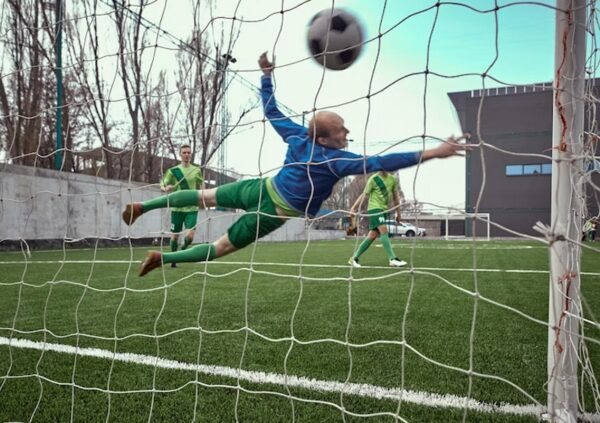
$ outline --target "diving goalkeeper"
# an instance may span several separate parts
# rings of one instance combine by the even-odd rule
[[[272,79],[273,64],[264,52],[259,58],[258,62],[263,74],[261,78],[261,96],[265,115],[275,130],[288,145],[284,165],[274,177],[238,181],[212,189],[180,191],[140,203],[128,204],[122,214],[124,222],[130,225],[142,214],[158,208],[197,205],[204,208],[214,206],[246,210],[244,214],[230,226],[227,232],[212,243],[194,246],[182,251],[170,252],[150,251],[140,266],[139,276],[142,276],[166,263],[209,261],[226,255],[243,248],[280,227],[290,218],[301,216],[312,217],[316,215],[323,201],[329,197],[336,182],[345,176],[373,172],[382,170],[391,171],[411,166],[430,159],[450,157],[466,149],[459,139],[451,138],[439,146],[422,152],[394,153],[366,157],[345,151],[349,131],[344,125],[344,121],[337,113],[326,111],[317,112],[309,123],[308,128],[294,123],[279,110],[274,97]]]

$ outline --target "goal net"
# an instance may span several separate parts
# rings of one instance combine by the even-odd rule
[[[597,8],[595,1],[364,2],[358,1],[209,1],[9,0],[0,8],[0,421],[347,421],[361,419],[401,421],[600,421],[600,330],[599,201]],[[310,160],[302,163],[288,149],[294,142],[274,130],[278,120],[306,128],[319,111],[337,112],[348,130],[346,152],[366,156],[438,150],[450,136],[468,133],[469,150],[456,157],[428,159],[390,174],[400,183],[387,198],[385,225],[412,225],[414,236],[388,238],[369,218],[368,200],[359,201],[372,175],[365,172],[340,179],[315,216],[286,216],[286,224],[249,245],[210,261],[167,263],[141,278],[137,272],[148,251],[210,249],[244,213],[221,200],[198,209],[196,221],[178,228],[178,203],[146,212],[131,226],[120,215],[128,203],[154,201],[164,194],[166,175],[183,161],[182,146],[189,146],[191,163],[200,168],[206,193],[232,183],[270,178],[297,164],[321,171],[311,160],[331,147],[311,143]],[[306,32],[316,13],[343,8],[353,22],[335,22],[330,30],[342,31],[350,23],[363,29],[359,56],[345,71],[328,70],[312,58]],[[275,66],[271,77],[281,116],[269,122],[262,107],[260,56],[264,51]],[[259,194],[285,209],[286,202],[267,186]],[[310,173],[311,200],[320,194],[319,178]],[[365,221],[351,231],[355,215]],[[326,161],[330,176],[339,164]],[[259,220],[278,217],[256,212]]]

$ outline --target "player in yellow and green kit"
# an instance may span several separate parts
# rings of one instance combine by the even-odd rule
[[[401,267],[407,264],[405,261],[398,259],[395,255],[390,242],[386,224],[388,207],[391,198],[396,210],[396,221],[400,222],[401,217],[399,207],[400,201],[398,180],[394,175],[384,171],[379,171],[369,178],[364,190],[353,205],[350,211],[355,214],[366,197],[369,197],[368,204],[369,231],[366,237],[360,245],[358,249],[350,259],[349,262],[353,267],[362,267],[359,263],[358,259],[370,246],[375,239],[379,236],[381,242],[388,257],[390,266],[395,267]]]
[[[203,176],[200,168],[191,164],[191,148],[188,144],[180,147],[180,153],[181,163],[177,166],[168,169],[161,182],[161,191],[169,193],[182,190],[197,190],[203,188]],[[182,248],[182,250],[186,249],[193,241],[197,222],[198,208],[197,204],[192,206],[176,207],[172,207],[171,218],[171,225],[170,229],[172,233],[170,244],[171,250],[173,252],[177,251],[179,235],[185,225],[187,231]],[[171,267],[176,267],[175,263],[171,263]]]

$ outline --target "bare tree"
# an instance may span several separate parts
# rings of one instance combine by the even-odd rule
[[[74,97],[79,105],[80,113],[100,142],[102,147],[102,157],[107,178],[116,178],[113,153],[116,149],[112,144],[110,133],[112,128],[112,124],[109,119],[109,112],[110,102],[109,98],[110,88],[102,76],[104,71],[101,65],[98,22],[97,18],[98,4],[97,0],[82,0],[73,6],[73,12],[79,18],[65,21],[65,28],[68,40],[68,52],[74,67],[73,77],[77,87]],[[91,143],[87,148],[92,148],[95,143]]]
[[[358,175],[351,178],[348,184],[347,188],[348,204],[348,208],[352,207],[352,206],[356,201],[360,195],[364,190],[367,180],[370,175]]]
[[[132,174],[130,176],[133,180],[147,181],[147,173],[144,161],[136,153],[144,148],[141,143],[140,121],[143,113],[142,109],[143,105],[142,91],[145,87],[144,76],[142,68],[142,57],[145,47],[145,38],[146,30],[142,31],[142,18],[146,2],[142,0],[136,5],[126,5],[117,0],[113,0],[114,15],[118,39],[118,54],[119,62],[118,71],[125,95],[125,100],[131,123],[131,142],[132,152],[130,165]]]
[[[351,204],[349,205],[348,191],[348,187],[351,181],[351,178],[346,178],[339,180],[333,188],[331,195],[324,201],[322,208],[330,210],[349,210]]]
[[[188,45],[182,42],[177,57],[178,69],[175,76],[180,99],[178,108],[173,112],[177,96],[172,95],[165,71],[151,73],[151,61],[141,59],[148,50],[148,35],[151,28],[142,17],[148,1],[144,0],[133,4],[112,0],[112,14],[101,14],[99,0],[82,0],[71,5],[68,18],[64,20],[65,46],[68,59],[64,70],[64,106],[62,110],[63,137],[65,149],[64,168],[73,171],[97,172],[109,178],[129,178],[140,181],[155,182],[160,172],[160,156],[171,152],[176,158],[177,150],[174,140],[182,140],[193,145],[197,163],[206,166],[251,107],[240,111],[236,122],[229,124],[231,117],[224,102],[229,84],[233,78],[227,76],[233,44],[239,33],[233,22],[227,40],[223,26],[216,32],[214,23],[209,24],[211,31],[199,29],[200,3],[194,3],[194,24]],[[7,0],[3,31],[7,36],[0,72],[0,132],[4,150],[14,163],[50,167],[54,166],[55,137],[56,77],[54,72],[56,29],[51,9],[43,9],[47,3],[32,0]],[[100,43],[107,37],[101,31],[100,19],[113,19],[116,27],[117,53],[111,58]],[[116,79],[122,86],[126,116],[125,126],[118,123],[123,114],[116,113],[110,97]],[[100,145],[101,158],[96,153],[72,156],[71,152],[94,149]],[[113,59],[117,64],[115,73],[109,70]],[[108,74],[113,74],[114,80],[106,79]],[[90,169],[89,158],[94,161]]]
[[[240,112],[235,122],[231,124],[231,115],[226,109],[225,100],[227,90],[231,81],[228,77],[228,68],[231,63],[236,63],[232,55],[232,51],[239,32],[232,23],[227,43],[224,28],[220,27],[215,31],[214,22],[211,23],[213,46],[208,41],[208,30],[199,30],[199,9],[195,6],[193,32],[188,42],[182,45],[177,55],[178,68],[177,75],[177,85],[181,98],[181,106],[184,111],[181,123],[186,138],[192,149],[193,155],[192,160],[198,162],[203,167],[208,164],[222,145],[246,114],[256,106],[246,106]],[[176,149],[172,146],[174,154]]]
[[[145,162],[146,181],[155,183],[159,181],[159,177],[162,171],[161,165],[156,159],[161,152],[161,141],[165,139],[170,141],[172,128],[168,125],[169,107],[169,100],[166,88],[166,78],[165,71],[160,71],[157,85],[143,97],[143,105],[142,109],[143,123],[143,131],[145,143]],[[150,81],[147,85],[152,85]]]
[[[15,164],[51,167],[53,163],[53,157],[41,158],[41,154],[53,152],[52,131],[52,117],[46,112],[52,108],[53,76],[49,65],[53,63],[52,48],[54,37],[47,13],[42,7],[42,3],[34,0],[26,1],[8,0],[7,15],[4,22],[8,25],[3,31],[6,35],[4,53],[2,63],[3,68],[0,77],[0,106],[3,116],[0,121],[6,134],[4,149]]]

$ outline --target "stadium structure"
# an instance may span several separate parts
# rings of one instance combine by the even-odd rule
[[[492,221],[502,226],[524,234],[537,235],[533,228],[537,221],[549,223],[551,219],[552,151],[553,87],[551,82],[535,84],[454,92],[448,94],[457,112],[462,130],[472,133],[472,143],[482,141],[484,145],[483,155],[476,152],[467,156],[466,166],[465,212],[489,213]],[[599,163],[587,161],[583,170],[585,180],[593,182],[587,185],[587,216],[597,216],[599,200],[591,185],[600,185]],[[491,236],[508,236],[508,232],[497,226],[491,226]],[[589,127],[591,119],[598,120],[598,115],[586,111],[585,127]],[[477,236],[485,231],[483,224],[479,222],[475,228]],[[471,236],[472,225],[466,224],[466,235]],[[598,80],[593,80],[594,86],[598,86]],[[481,189],[485,176],[485,188]]]

